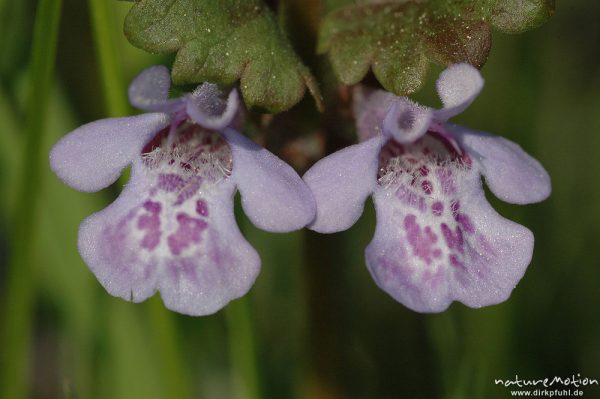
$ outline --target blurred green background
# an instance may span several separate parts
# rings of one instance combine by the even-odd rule
[[[516,36],[495,34],[491,56],[482,71],[487,83],[481,97],[455,122],[502,135],[517,142],[544,165],[553,179],[553,194],[545,203],[513,207],[489,198],[502,214],[531,228],[536,238],[534,260],[508,302],[476,311],[455,303],[444,314],[420,315],[401,306],[375,286],[363,263],[363,251],[374,231],[374,214],[371,203],[357,225],[342,234],[323,236],[304,231],[280,235],[258,231],[240,214],[238,221],[248,239],[263,257],[263,271],[249,295],[210,317],[192,318],[166,311],[157,296],[144,304],[131,304],[108,296],[82,261],[76,250],[77,227],[82,218],[106,206],[119,191],[118,185],[97,194],[78,193],[60,183],[47,167],[47,150],[64,134],[84,123],[101,118],[133,113],[126,102],[126,83],[142,69],[156,63],[170,64],[171,58],[149,55],[129,45],[120,30],[130,3],[104,0],[64,0],[63,4],[53,0],[0,0],[0,398],[501,398],[510,397],[508,389],[494,385],[494,378],[538,378],[577,375],[600,379],[600,137],[600,2],[585,0],[558,1],[556,15],[538,29]],[[415,97],[428,105],[438,106],[432,85],[439,67],[432,72],[427,87]],[[600,397],[599,386],[584,388],[585,398]],[[36,8],[46,15],[47,24],[36,23]],[[52,69],[53,45],[56,49],[56,67]]]

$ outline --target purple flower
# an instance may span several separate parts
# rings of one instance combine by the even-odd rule
[[[361,142],[337,152],[316,163],[304,176],[317,201],[317,216],[310,228],[319,232],[330,233],[349,229],[361,215],[366,198],[372,194],[376,210],[377,222],[374,238],[366,249],[366,263],[377,285],[406,306],[419,312],[437,312],[445,310],[454,299],[472,307],[479,307],[499,303],[507,299],[532,259],[533,235],[528,229],[500,216],[486,200],[480,176],[484,176],[489,189],[498,197],[507,202],[523,204],[541,201],[550,194],[550,179],[543,167],[516,144],[500,137],[450,124],[447,120],[467,108],[483,87],[483,80],[476,69],[466,64],[452,65],[442,73],[437,83],[437,91],[445,107],[439,111],[413,104],[410,100],[380,91],[370,93],[358,92],[355,112]]]
[[[315,205],[311,192],[292,168],[271,153],[245,138],[230,126],[238,113],[238,98],[235,90],[225,100],[215,85],[204,83],[192,93],[177,99],[168,99],[170,83],[169,72],[164,66],[148,68],[136,78],[129,89],[130,102],[139,108],[153,112],[133,117],[105,119],[82,126],[61,139],[50,152],[50,163],[53,171],[67,184],[81,191],[98,191],[114,182],[126,166],[132,165],[130,181],[117,200],[105,209],[88,217],[80,226],[78,246],[82,257],[110,294],[136,302],[143,301],[159,290],[166,306],[172,310],[191,315],[211,314],[247,292],[255,280],[260,268],[260,257],[239,232],[234,216],[233,199],[236,189],[240,191],[244,211],[255,225],[267,231],[284,232],[299,229],[311,222],[315,214]]]

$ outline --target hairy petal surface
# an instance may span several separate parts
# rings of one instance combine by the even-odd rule
[[[317,206],[316,220],[308,227],[315,231],[323,233],[331,233],[345,230],[352,226],[358,219],[363,211],[365,201],[375,188],[377,183],[378,156],[385,139],[381,136],[377,136],[362,143],[351,146],[334,153],[320,160],[307,171],[303,178],[314,195]]]
[[[432,121],[432,111],[428,108],[420,106],[404,98],[398,98],[394,103],[385,117],[383,123],[383,128],[385,133],[395,138],[398,143],[410,143],[418,139],[426,133]]]
[[[188,99],[186,110],[191,119],[200,125],[208,129],[220,130],[230,125],[237,113],[239,108],[239,97],[236,90],[231,91],[226,99],[222,98],[222,93],[216,84],[204,83],[197,88]]]
[[[231,148],[233,164],[233,171],[231,177],[240,191],[242,204],[245,213],[256,226],[267,231],[284,232],[296,230],[305,226],[313,220],[315,215],[315,203],[312,193],[301,178],[289,165],[265,149],[259,146],[232,129],[226,129],[224,134]]]
[[[81,126],[65,136],[52,148],[49,156],[51,169],[68,185],[78,190],[88,192],[97,191],[110,185],[120,176],[122,170],[139,155],[144,145],[159,131],[168,126],[170,119],[167,114],[159,113],[149,113],[144,115],[129,117],[104,119]]]
[[[492,192],[499,198],[509,203],[524,204],[539,202],[547,198],[551,191],[551,183],[549,175],[538,161],[523,151],[519,145],[501,137],[456,126],[447,126],[457,138],[461,144],[480,165],[487,184]]]

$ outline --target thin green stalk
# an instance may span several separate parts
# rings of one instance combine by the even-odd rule
[[[2,177],[0,177],[0,183],[5,190],[0,198],[0,220],[10,220],[9,216],[14,209],[16,190],[18,178],[19,157],[21,150],[21,142],[17,134],[19,130],[16,116],[12,112],[8,99],[3,91],[0,87],[0,170],[2,170]]]
[[[153,323],[153,329],[155,342],[159,351],[159,355],[161,359],[162,371],[165,377],[166,387],[171,397],[176,398],[188,398],[192,397],[190,387],[180,351],[180,347],[177,343],[176,336],[176,326],[174,322],[174,315],[165,309],[163,304],[159,298],[156,296],[150,299],[148,305],[151,319]]]
[[[226,307],[224,311],[227,324],[230,358],[234,383],[234,397],[238,398],[259,399],[263,398],[258,369],[258,363],[250,309],[250,305],[247,298],[242,298],[231,303]]]
[[[110,116],[121,116],[129,114],[130,108],[124,95],[125,91],[120,65],[117,61],[119,59],[115,45],[116,40],[113,36],[113,30],[114,20],[110,18],[111,6],[109,2],[105,0],[89,0],[90,14],[93,30],[97,58],[99,65],[102,83],[106,109]]]
[[[260,363],[257,356],[256,343],[256,338],[254,333],[253,318],[250,302],[247,297],[243,297],[228,304],[223,311],[227,327],[227,338],[229,349],[229,356],[231,368],[231,374],[233,381],[233,397],[237,399],[241,398],[248,399],[262,399],[264,396],[262,390],[260,371]],[[239,224],[240,230],[245,234],[249,234],[249,221],[244,217],[242,217]],[[238,202],[235,209],[235,213],[239,216],[241,209]]]
[[[97,54],[103,86],[106,111],[111,116],[122,116],[131,113],[125,94],[126,88],[123,81],[119,59],[115,46],[116,39],[112,36],[114,21],[111,17],[111,5],[105,0],[89,0],[90,11]],[[184,398],[191,397],[191,392],[180,350],[177,344],[176,333],[176,327],[171,316],[158,299],[150,300],[146,309],[149,313],[162,368],[165,378],[166,387],[169,393],[169,397]],[[120,181],[124,184],[126,179],[125,175]]]
[[[457,398],[457,387],[460,381],[460,372],[463,368],[459,366],[464,365],[464,345],[463,330],[459,331],[460,327],[460,322],[454,308],[443,313],[425,316],[426,327],[433,350],[436,357],[435,362],[439,379],[436,385],[441,390],[438,394],[440,398],[449,399],[453,399]]]
[[[15,208],[14,226],[11,247],[12,251],[4,298],[1,330],[0,373],[0,397],[9,399],[27,397],[29,382],[29,348],[33,315],[34,291],[32,275],[35,271],[32,253],[35,229],[33,228],[37,215],[37,198],[41,187],[42,139],[50,90],[53,79],[58,32],[60,22],[61,0],[40,0],[37,7],[31,56],[29,88],[27,103],[22,161],[23,174]]]

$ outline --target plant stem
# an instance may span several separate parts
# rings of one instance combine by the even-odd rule
[[[1,331],[2,350],[0,356],[0,397],[8,399],[26,397],[28,393],[29,365],[29,348],[33,315],[34,291],[32,275],[36,272],[33,264],[34,258],[32,251],[35,231],[33,227],[37,216],[37,199],[41,187],[42,139],[50,90],[53,79],[62,0],[39,0],[34,27],[34,34],[31,52],[29,88],[27,103],[24,137],[22,176],[15,212],[11,258],[4,298]]]

